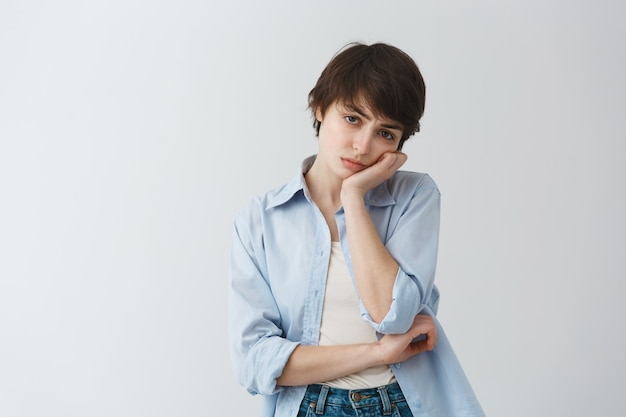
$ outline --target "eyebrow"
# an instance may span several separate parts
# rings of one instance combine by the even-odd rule
[[[371,120],[371,117],[365,113],[359,108],[353,105],[348,104],[344,104],[344,107],[348,110],[353,111],[357,113],[366,120],[369,121]],[[398,124],[388,123],[382,123],[381,126],[388,129],[392,129],[396,130],[403,131],[403,130],[402,126]]]

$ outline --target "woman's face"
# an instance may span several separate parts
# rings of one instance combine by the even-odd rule
[[[318,158],[323,158],[327,166],[339,177],[343,179],[377,162],[384,153],[396,151],[404,128],[397,122],[375,116],[368,106],[347,105],[337,101],[329,106],[324,115],[317,111],[316,116],[321,123],[319,133],[319,148]]]

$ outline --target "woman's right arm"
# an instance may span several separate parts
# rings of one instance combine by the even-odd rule
[[[271,395],[279,390],[276,382],[294,349],[298,346],[297,342],[284,338],[281,315],[270,286],[267,280],[267,268],[262,237],[260,233],[258,211],[251,205],[235,221],[231,245],[229,276],[229,301],[228,334],[231,359],[237,381],[249,392],[253,394]]]
[[[404,334],[392,334],[384,335],[378,342],[367,344],[324,346],[297,346],[290,356],[280,376],[277,380],[277,385],[288,386],[294,386],[321,383],[358,372],[371,367],[402,362],[414,355],[424,351],[433,349],[437,339],[437,330],[433,319],[427,315],[417,315],[409,331]],[[425,339],[412,341],[420,335],[426,335]]]

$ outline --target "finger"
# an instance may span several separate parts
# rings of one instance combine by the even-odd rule
[[[380,167],[386,170],[391,169],[393,169],[392,168],[396,162],[397,158],[398,158],[395,152],[386,152],[379,158],[378,163]]]
[[[438,337],[436,326],[431,333],[430,331],[427,335],[427,340],[432,349],[433,348],[436,346]]]
[[[407,160],[408,158],[407,154],[406,154],[402,152],[397,151],[393,153],[397,156],[394,162],[394,169],[396,170],[400,168]]]
[[[395,152],[389,152],[382,155],[381,161],[384,161],[385,167],[388,170],[396,171],[398,169],[405,163],[407,159],[407,155],[401,152],[397,151]]]
[[[431,350],[432,349],[436,346],[437,342],[437,338],[436,333],[434,336],[428,335],[425,341],[427,342],[427,343]]]
[[[412,353],[416,354],[419,353],[432,350],[434,347],[434,345],[430,344],[428,340],[429,339],[424,339],[411,343],[411,347]]]
[[[421,334],[426,334],[436,329],[433,319],[429,316],[420,314],[415,317],[412,327],[412,330],[420,333]]]
[[[436,325],[434,321],[431,316],[425,315],[417,315],[415,319],[412,327],[411,332],[417,336],[422,335],[426,336],[430,344],[434,347],[436,344],[438,335]]]
[[[436,344],[437,339],[438,335],[436,326],[434,322],[430,325],[429,325],[427,329],[424,334],[425,334],[428,339],[433,345]]]

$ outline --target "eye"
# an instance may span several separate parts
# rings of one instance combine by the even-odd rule
[[[359,119],[358,118],[354,116],[348,115],[349,116],[345,116],[345,120],[349,123],[352,124],[357,124],[359,123]]]
[[[386,139],[394,141],[393,140],[395,139],[393,134],[388,131],[384,130],[383,129],[380,133],[381,136]]]

